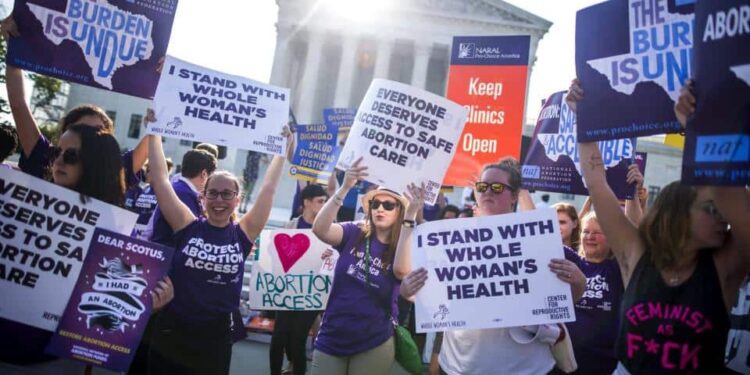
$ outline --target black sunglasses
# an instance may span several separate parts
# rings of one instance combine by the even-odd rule
[[[498,194],[503,193],[506,189],[513,190],[508,185],[501,183],[497,183],[477,182],[475,185],[476,191],[479,193],[485,193],[489,188],[494,193]]]
[[[370,201],[370,206],[372,210],[374,210],[378,209],[382,206],[384,210],[389,211],[394,210],[397,206],[398,208],[399,204],[395,202],[386,201],[384,202],[377,200],[373,199],[371,200]]]
[[[56,146],[52,148],[51,158],[52,162],[62,155],[62,160],[64,164],[72,165],[76,164],[80,162],[80,154],[78,149],[70,148],[63,151],[61,147]]]

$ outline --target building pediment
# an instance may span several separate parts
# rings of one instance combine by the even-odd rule
[[[553,23],[501,0],[408,0],[400,3],[401,6],[415,12],[439,15],[443,17],[453,18],[470,21],[474,21],[543,30],[546,32]]]

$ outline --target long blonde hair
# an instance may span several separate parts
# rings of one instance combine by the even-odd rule
[[[397,247],[406,207],[403,207],[399,201],[397,200],[399,210],[399,214],[397,220],[392,226],[386,250],[383,254],[382,259],[381,259],[386,269],[393,261]],[[362,232],[362,233],[354,248],[358,248],[365,240],[370,242],[371,236],[375,230],[374,226],[372,223],[372,208],[370,208],[365,221],[358,224],[358,226]]]

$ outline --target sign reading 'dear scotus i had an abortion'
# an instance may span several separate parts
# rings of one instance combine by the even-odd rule
[[[58,356],[76,359],[118,372],[127,371],[138,347],[152,311],[152,298],[150,294],[164,276],[171,263],[173,249],[102,229],[96,229],[80,275],[55,334],[50,341],[47,351]]]
[[[452,159],[456,149],[456,143],[463,128],[468,110],[442,97],[401,83],[376,78],[371,84],[359,108],[345,145],[341,152],[337,165],[338,169],[345,170],[359,158],[363,158],[361,165],[368,166],[368,181],[401,193],[405,192],[409,183],[424,184],[426,190],[425,201],[434,205],[447,168]]]
[[[81,196],[77,193],[23,173],[0,167],[0,296],[0,317],[12,320],[50,331],[56,327],[78,278],[95,229],[102,228],[123,234],[130,234],[138,216],[121,208],[92,199],[82,204]]]
[[[16,0],[12,15],[17,25],[20,36],[11,38],[9,44],[7,63],[24,69],[68,81],[149,99],[153,97],[159,78],[158,68],[166,53],[178,0]]]
[[[281,135],[283,127],[287,124],[289,111],[289,90],[248,79],[215,71],[168,56],[165,63],[153,103],[157,121],[148,125],[148,133],[169,137],[210,143],[276,155],[284,154],[286,146],[286,138]]]
[[[428,222],[416,227],[412,239],[412,259],[414,268],[423,267],[429,272],[424,288],[416,294],[416,332],[429,332],[462,329],[482,329],[574,321],[575,317],[570,286],[560,280],[547,268],[552,258],[564,259],[563,247],[555,210],[547,208],[511,214]]]

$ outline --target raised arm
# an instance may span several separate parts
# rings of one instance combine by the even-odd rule
[[[366,171],[367,167],[360,165],[362,158],[360,158],[345,172],[345,176],[341,186],[331,198],[325,204],[314,220],[312,229],[316,236],[331,246],[338,246],[341,242],[343,238],[343,229],[341,225],[334,223],[337,213],[350,189],[359,181],[363,180],[367,175]]]
[[[638,194],[643,184],[643,176],[641,173],[637,164],[633,163],[629,167],[627,175],[627,183],[631,185],[635,185],[635,192],[633,199],[629,199],[625,201],[625,213],[628,219],[636,226],[638,226],[643,216],[642,208]]]
[[[730,241],[727,245],[726,250],[717,255],[726,266],[725,270],[737,279],[744,279],[750,269],[750,192],[744,187],[710,187],[716,207],[721,215],[731,228],[731,236]]]
[[[413,226],[402,225],[394,258],[394,263],[393,268],[394,274],[397,279],[401,280],[412,271],[411,258],[411,242]],[[404,194],[409,201],[409,205],[406,209],[404,216],[404,220],[416,221],[417,213],[422,211],[424,202],[424,184],[419,188],[412,183],[407,187],[408,191]]]
[[[189,208],[182,202],[174,191],[169,180],[167,166],[162,146],[161,137],[156,135],[147,135],[148,140],[149,152],[151,159],[149,166],[151,178],[151,185],[157,198],[157,202],[161,213],[174,232],[177,232],[184,228],[194,221],[195,217]]]
[[[618,200],[608,184],[600,150],[595,142],[579,143],[580,160],[583,176],[589,191],[591,200],[596,209],[598,219],[617,259],[622,273],[624,284],[627,285],[634,268],[643,253],[643,249],[636,226],[627,218],[620,208]],[[577,80],[574,80],[566,97],[569,107],[575,111],[577,102],[583,99],[583,92]]]
[[[28,157],[41,136],[41,133],[33,116],[30,108],[26,100],[25,88],[22,69],[10,65],[6,65],[6,88],[11,111],[16,127],[18,136],[24,155]],[[8,43],[10,38],[19,36],[17,28],[12,16],[9,16],[0,23],[0,32]]]
[[[249,239],[254,240],[258,236],[265,226],[268,220],[273,204],[273,199],[282,174],[285,158],[277,155],[272,160],[268,167],[262,184],[259,191],[255,202],[252,207],[246,214],[242,216],[239,223],[241,228]],[[294,152],[294,145],[293,136],[285,126],[284,134],[287,138],[287,148],[286,153],[287,157]]]
[[[136,146],[133,150],[132,155],[132,171],[128,171],[137,174],[142,169],[144,164],[148,160],[149,150],[148,140],[144,136]],[[146,121],[144,118],[144,122]]]

